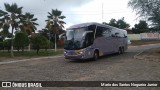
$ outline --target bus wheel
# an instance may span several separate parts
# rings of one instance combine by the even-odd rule
[[[124,47],[120,48],[122,49],[122,55],[125,51],[124,50]]]
[[[98,51],[95,51],[94,54],[93,59],[94,61],[98,60],[99,55]]]
[[[119,47],[118,54],[122,54],[122,49],[123,48]]]

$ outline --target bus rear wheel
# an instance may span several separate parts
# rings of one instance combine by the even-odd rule
[[[94,61],[98,60],[99,55],[98,51],[95,51],[94,54],[93,59]]]
[[[124,50],[124,47],[122,47],[122,55],[125,51]]]
[[[122,48],[120,46],[118,52],[119,55],[122,54]]]

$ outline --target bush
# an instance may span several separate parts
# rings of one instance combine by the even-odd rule
[[[10,39],[8,39],[3,42],[4,50],[6,47],[9,53],[10,48],[11,50],[11,46],[12,40]]]
[[[29,39],[27,34],[23,32],[19,32],[17,33],[16,33],[14,41],[14,46],[17,48],[18,52],[21,48],[23,52],[24,51],[24,47],[29,45]]]
[[[3,42],[0,42],[0,50],[4,49],[4,47]]]
[[[33,49],[36,49],[37,51],[37,55],[39,51],[39,50],[43,48],[48,48],[49,45],[48,42],[47,38],[41,35],[37,35],[31,38],[31,40]]]

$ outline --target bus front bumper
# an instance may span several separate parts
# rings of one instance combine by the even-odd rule
[[[81,50],[66,50],[65,49],[64,54],[65,59],[86,59],[85,54],[85,52]]]
[[[84,55],[79,54],[75,55],[64,54],[65,59],[85,59],[84,56]]]

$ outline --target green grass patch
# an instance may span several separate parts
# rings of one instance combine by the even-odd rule
[[[160,43],[160,40],[132,40],[130,45],[133,46],[143,45],[152,44]]]
[[[60,54],[63,54],[63,50],[57,50],[56,52],[53,50],[44,51],[46,50],[40,50],[38,54],[37,55],[36,51],[25,51],[23,52],[19,51],[21,52],[15,51],[14,52],[14,57],[35,57],[48,56],[52,56]],[[4,51],[0,51],[0,57],[11,57],[11,56],[10,52]]]

